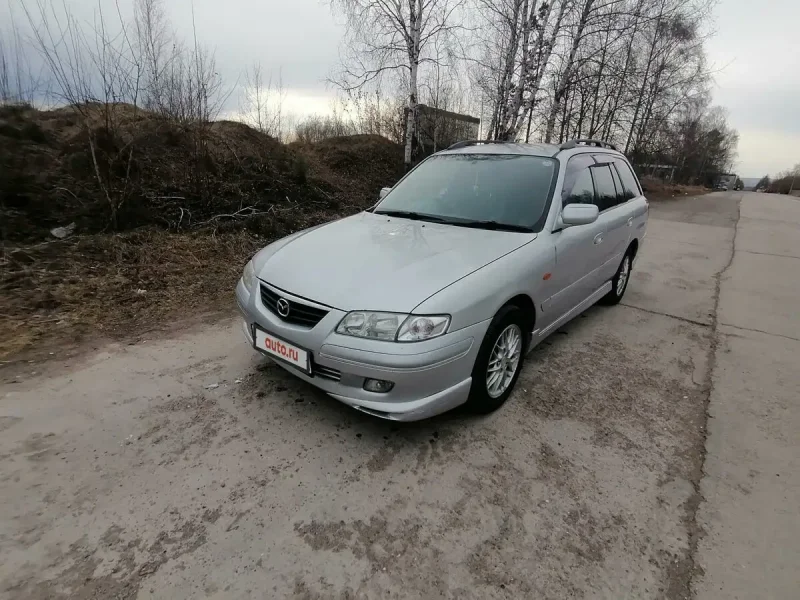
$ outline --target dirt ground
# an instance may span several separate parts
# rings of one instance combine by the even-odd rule
[[[748,547],[749,539],[727,539],[731,502],[747,510],[741,499],[703,492],[722,484],[730,456],[720,448],[718,432],[707,440],[707,413],[721,410],[712,402],[721,389],[734,398],[718,356],[727,343],[722,327],[734,328],[738,291],[729,286],[729,272],[741,267],[734,257],[741,194],[713,194],[653,205],[648,235],[622,306],[594,308],[560,330],[529,356],[513,397],[497,414],[479,418],[457,412],[412,425],[385,422],[346,408],[251,352],[234,320],[196,326],[176,336],[109,345],[78,360],[15,364],[0,372],[0,505],[0,598],[428,598],[685,598],[700,594],[711,597],[724,579],[717,566],[745,559],[725,552]],[[788,590],[788,569],[771,574],[776,599]],[[796,486],[798,477],[787,473],[768,485]],[[787,408],[784,428],[797,424],[796,413]],[[793,547],[772,549],[791,561]],[[781,530],[777,520],[760,520],[769,529]],[[720,305],[733,317],[720,323]],[[719,455],[706,457],[706,447],[719,449]],[[778,486],[771,499],[787,493]],[[757,374],[766,383],[769,370]]]

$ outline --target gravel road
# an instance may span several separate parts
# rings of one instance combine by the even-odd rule
[[[800,469],[798,464],[800,317],[796,307],[800,253],[800,201],[763,194],[717,193],[654,204],[645,244],[623,305],[593,308],[558,332],[530,355],[513,396],[503,410],[481,419],[457,412],[412,425],[384,422],[348,409],[252,353],[234,321],[201,326],[178,337],[108,347],[79,360],[0,372],[0,598],[437,598],[794,598],[800,543]]]

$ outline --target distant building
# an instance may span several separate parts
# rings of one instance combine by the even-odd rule
[[[480,119],[471,116],[435,108],[420,103],[417,108],[418,114],[417,125],[414,138],[414,158],[418,161],[461,140],[478,139],[479,133]]]
[[[636,164],[635,167],[636,172],[641,176],[647,175],[653,177],[655,177],[667,182],[672,182],[676,168],[676,165],[662,164]]]

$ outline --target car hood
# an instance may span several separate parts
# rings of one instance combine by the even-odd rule
[[[264,259],[256,261],[256,271],[259,278],[290,293],[342,310],[379,310],[395,312],[409,312],[426,299],[445,287],[536,238],[536,234],[486,230],[415,221],[365,212],[296,234],[283,244],[277,241],[278,249]]]

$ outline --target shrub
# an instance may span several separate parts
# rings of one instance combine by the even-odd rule
[[[37,143],[44,143],[47,141],[47,137],[44,131],[39,124],[33,122],[29,122],[24,124],[20,130],[21,138]]]
[[[307,159],[303,156],[298,156],[292,164],[292,177],[299,183],[303,183],[307,182],[309,166]]]

